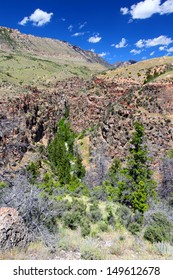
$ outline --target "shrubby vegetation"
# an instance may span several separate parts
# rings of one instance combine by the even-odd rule
[[[77,135],[71,130],[69,120],[64,118],[57,124],[57,131],[54,138],[49,145],[47,151],[44,152],[38,162],[30,162],[26,170],[28,175],[28,183],[26,174],[13,184],[12,188],[5,183],[0,183],[0,204],[16,208],[23,218],[34,240],[38,238],[43,240],[48,245],[53,244],[58,234],[59,227],[73,231],[79,231],[82,238],[93,238],[110,230],[128,230],[131,234],[147,240],[152,243],[166,244],[173,244],[173,216],[170,210],[163,210],[162,206],[156,207],[156,185],[152,178],[152,173],[150,169],[150,160],[148,156],[147,148],[144,144],[144,128],[142,124],[138,122],[135,123],[130,143],[129,156],[121,163],[120,159],[115,158],[104,179],[102,178],[101,171],[105,172],[104,162],[102,166],[101,160],[105,158],[96,155],[95,160],[99,157],[99,161],[95,166],[99,173],[99,184],[93,187],[86,184],[85,175],[85,169],[82,163],[82,158],[77,148],[75,141]],[[163,162],[164,171],[163,184],[166,188],[160,187],[160,195],[157,199],[166,199],[164,204],[171,209],[172,179],[167,177],[166,168],[172,169],[172,154],[170,151],[169,155]],[[84,259],[97,259],[102,258],[96,245],[95,250],[89,250],[89,247],[81,248],[81,254]],[[118,246],[112,246],[112,252],[118,252],[122,246],[119,239]],[[157,250],[161,250],[161,246]]]

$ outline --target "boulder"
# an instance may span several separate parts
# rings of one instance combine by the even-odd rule
[[[29,241],[27,228],[26,228],[22,218],[19,215],[18,211],[13,208],[4,207],[0,208],[0,249],[8,249],[12,248],[16,246],[22,247],[26,246],[27,242]]]

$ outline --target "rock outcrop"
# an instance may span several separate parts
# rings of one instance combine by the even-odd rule
[[[26,228],[24,223],[22,219],[19,215],[17,210],[12,208],[5,207],[1,207],[3,208],[0,208],[0,249],[9,249],[18,246],[22,247],[26,246],[27,242],[29,241],[27,228]]]

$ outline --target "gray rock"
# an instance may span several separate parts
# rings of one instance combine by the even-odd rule
[[[22,218],[19,215],[17,210],[13,208],[3,207],[1,208],[0,209],[0,249],[8,249],[12,248],[16,246],[22,247],[26,246],[27,242],[29,241],[27,228],[26,228]]]

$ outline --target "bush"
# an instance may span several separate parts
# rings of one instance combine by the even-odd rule
[[[109,225],[114,226],[115,224],[115,216],[113,214],[113,210],[111,206],[109,205],[108,204],[106,208],[107,216],[107,221]]]
[[[140,232],[141,228],[141,227],[138,223],[134,222],[130,224],[128,228],[128,230],[134,235],[136,235]]]
[[[130,224],[132,220],[132,217],[133,213],[129,208],[125,206],[122,206],[117,210],[117,214],[119,218],[120,222],[121,223],[126,227],[128,227]]]
[[[95,203],[90,206],[89,216],[92,222],[97,222],[101,220],[102,218],[102,214],[97,203]]]
[[[73,230],[77,228],[78,226],[82,225],[82,221],[86,216],[86,206],[83,202],[76,199],[72,199],[74,200],[69,204],[69,208],[68,211],[66,211],[62,217],[63,221],[64,221],[64,225],[72,229]]]
[[[99,249],[97,244],[91,239],[92,240],[88,239],[90,240],[87,240],[85,244],[84,243],[82,247],[81,248],[81,259],[88,260],[103,260],[104,258],[102,251]]]
[[[159,213],[154,213],[151,218],[152,218],[151,224],[148,226],[147,226],[144,234],[144,238],[148,240],[153,243],[156,242],[168,242],[172,243],[173,239],[173,225],[167,218],[163,213],[157,212]]]
[[[160,242],[162,243],[157,243],[155,244],[155,248],[156,252],[163,256],[165,255],[168,256],[172,256],[173,254],[173,248],[169,243],[165,242]]]
[[[31,240],[39,239],[43,240],[46,245],[53,245],[55,242],[56,235],[58,228],[56,220],[57,214],[56,210],[57,208],[58,202],[48,197],[42,197],[41,192],[37,187],[33,186],[29,183],[25,174],[18,174],[12,183],[12,187],[5,188],[3,193],[0,198],[0,202],[1,206],[15,208],[23,219],[27,228],[28,228],[31,238]]]
[[[81,226],[81,235],[84,237],[88,236],[89,234],[90,236],[91,228],[90,221],[87,219],[83,219],[85,220],[82,220],[81,224],[80,228]]]
[[[109,231],[108,230],[108,223],[106,221],[102,220],[99,222],[99,229],[103,232]]]
[[[36,162],[30,162],[27,167],[26,170],[29,172],[30,178],[31,183],[34,183],[39,174],[39,164]]]
[[[78,212],[66,212],[63,216],[64,225],[67,227],[68,227],[73,230],[74,230],[79,226],[80,222],[80,213]]]

